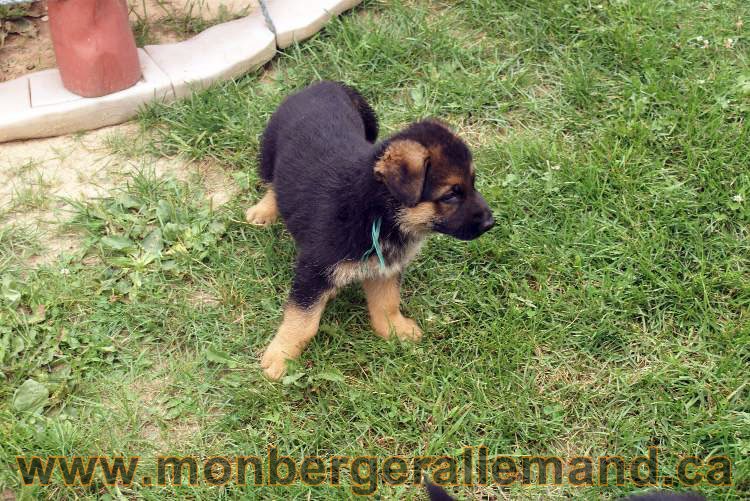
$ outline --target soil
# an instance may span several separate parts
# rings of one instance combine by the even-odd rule
[[[49,31],[49,24],[46,16],[47,12],[46,1],[32,3],[31,16],[25,18],[36,28],[36,36],[32,31],[27,35],[12,33],[8,35],[0,49],[0,82],[10,80],[31,72],[50,68],[55,66],[55,58]]]

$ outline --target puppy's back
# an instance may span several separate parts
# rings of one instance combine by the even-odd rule
[[[376,115],[370,106],[357,91],[339,82],[321,81],[306,88],[301,91],[286,98],[272,116],[263,135],[260,153],[259,172],[261,179],[268,184],[274,182],[277,160],[284,150],[293,156],[296,151],[307,151],[314,156],[316,147],[328,150],[344,149],[357,139],[363,139],[371,144],[377,139],[378,127]]]

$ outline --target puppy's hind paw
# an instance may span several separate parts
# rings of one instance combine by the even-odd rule
[[[259,203],[247,209],[245,216],[246,221],[251,224],[261,226],[267,226],[274,223],[278,217],[275,208],[270,208],[266,205],[262,203]]]
[[[275,192],[272,188],[269,188],[261,200],[256,204],[248,209],[247,210],[245,216],[247,222],[255,225],[266,226],[275,222],[278,216],[278,209]]]

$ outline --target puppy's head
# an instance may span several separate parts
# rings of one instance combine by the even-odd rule
[[[470,240],[478,237],[495,225],[489,205],[474,187],[475,176],[470,152],[466,144],[444,125],[435,121],[422,121],[414,124],[389,139],[374,166],[374,173],[377,179],[384,183],[392,195],[401,204],[396,215],[401,229],[410,234],[420,234],[430,231],[436,231],[464,240]]]

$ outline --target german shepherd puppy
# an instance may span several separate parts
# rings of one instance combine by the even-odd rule
[[[418,340],[423,335],[417,324],[400,313],[400,283],[402,270],[416,255],[425,236],[434,230],[464,240],[475,239],[495,225],[489,205],[474,187],[475,174],[469,149],[445,124],[435,121],[420,121],[377,144],[378,125],[375,113],[359,93],[340,83],[324,81],[312,85],[285,100],[271,118],[262,138],[259,175],[269,187],[263,198],[246,212],[247,222],[259,225],[271,224],[281,215],[296,243],[297,257],[294,278],[280,328],[262,356],[261,365],[269,379],[279,379],[286,371],[286,360],[297,358],[316,332],[326,303],[339,288],[356,281],[362,282],[374,331],[384,339],[392,332],[401,339]]]

